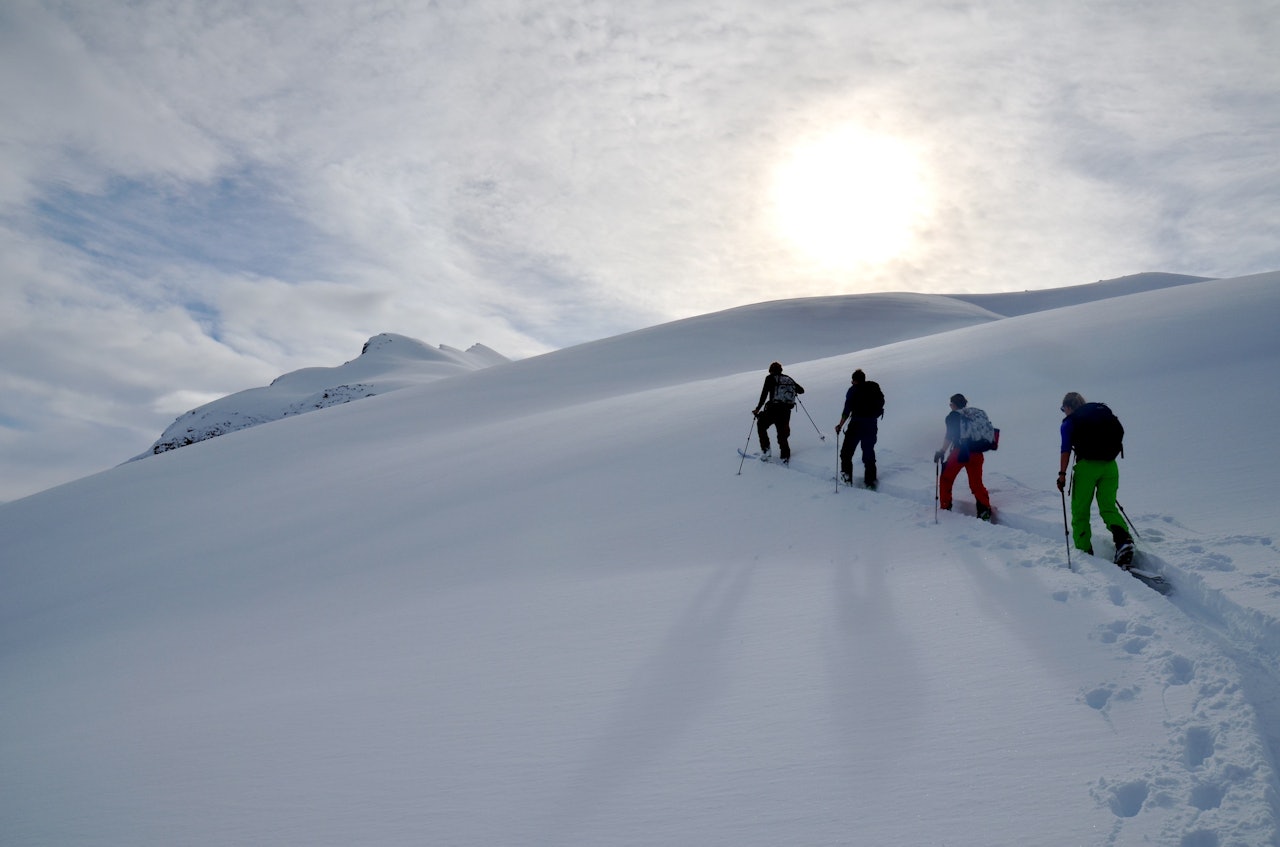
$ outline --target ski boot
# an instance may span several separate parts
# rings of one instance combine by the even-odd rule
[[[1115,546],[1115,551],[1113,562],[1126,570],[1132,567],[1135,551],[1133,539],[1122,526],[1108,526],[1112,533]]]

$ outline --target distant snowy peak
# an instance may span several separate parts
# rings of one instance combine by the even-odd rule
[[[507,362],[506,357],[481,344],[476,344],[464,351],[446,346],[432,347],[410,337],[383,332],[364,343],[360,356],[337,367],[312,367],[284,374],[267,386],[237,392],[187,412],[174,421],[148,451],[135,458],[143,458],[286,417],[301,414]]]
[[[467,369],[489,366],[509,361],[506,357],[481,344],[476,344],[464,351],[444,345],[431,347],[413,338],[392,333],[382,333],[369,339],[362,348],[361,358],[367,357],[371,361],[402,361],[415,360],[427,362],[446,362],[455,363]]]

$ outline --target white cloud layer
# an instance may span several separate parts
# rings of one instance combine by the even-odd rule
[[[146,446],[183,408],[164,408],[164,399],[232,393],[303,365],[332,365],[354,357],[365,339],[384,330],[463,348],[479,341],[513,358],[693,314],[769,299],[878,290],[957,292],[1056,287],[1149,270],[1225,277],[1280,268],[1280,62],[1280,2],[1040,5],[1010,2],[597,2],[593,0],[394,2],[140,2],[125,5],[13,0],[0,6],[0,447],[6,499],[116,463]],[[775,177],[796,150],[848,130],[899,145],[915,161],[921,199],[896,256],[833,265],[797,249],[776,218]],[[848,220],[894,204],[893,188],[867,188]]]

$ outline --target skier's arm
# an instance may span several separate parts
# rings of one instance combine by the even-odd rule
[[[761,393],[757,403],[753,411],[753,415],[758,413],[761,408],[764,407],[767,401],[773,392],[774,384],[774,376],[771,374],[765,378]]]
[[[945,458],[949,449],[954,445],[958,444],[960,428],[959,425],[959,414],[954,411],[948,414],[945,423],[944,441],[942,447],[935,456],[936,459],[940,460]]]
[[[1064,490],[1067,472],[1070,463],[1071,451],[1071,429],[1070,420],[1065,420],[1060,428],[1061,439],[1060,454],[1060,470],[1057,477],[1057,486],[1060,491]]]
[[[1060,427],[1060,474],[1065,475],[1069,466],[1072,449],[1072,421],[1069,419],[1063,421]]]
[[[839,422],[836,426],[835,430],[838,434],[851,414],[851,410],[853,394],[853,390],[851,387],[846,393],[845,403],[842,411],[842,415]]]

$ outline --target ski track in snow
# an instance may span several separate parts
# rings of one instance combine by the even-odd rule
[[[1280,556],[1270,536],[1199,534],[1166,514],[1132,515],[1141,566],[1172,581],[1174,593],[1162,599],[1181,611],[1213,658],[1197,662],[1162,644],[1161,632],[1132,596],[1162,596],[1134,578],[1130,586],[1115,569],[1115,584],[1105,590],[1118,611],[1116,620],[1095,633],[1096,640],[1127,656],[1145,660],[1134,678],[1104,680],[1080,693],[1080,702],[1107,721],[1132,719],[1115,715],[1148,692],[1157,692],[1168,739],[1163,753],[1133,772],[1098,776],[1091,795],[1118,818],[1105,844],[1131,843],[1135,835],[1125,832],[1128,825],[1144,817],[1159,818],[1155,830],[1144,820],[1141,832],[1179,847],[1217,847],[1237,843],[1279,844],[1274,824],[1280,817],[1280,670],[1254,657],[1280,655],[1280,620],[1234,602],[1209,584],[1202,572],[1234,570],[1236,550]],[[1010,534],[1002,546],[1027,550],[1023,567],[1066,567],[1067,541],[1059,500],[990,470],[984,477],[996,510],[995,530]],[[816,450],[794,450],[789,467],[747,456],[743,473],[753,464],[768,466],[768,472],[796,473],[829,483],[834,496],[890,497],[930,507],[936,492],[898,481],[918,472],[918,465],[895,460],[891,450],[878,449],[878,489],[872,493],[861,485],[860,455],[855,456],[854,485],[836,485],[837,457],[833,448],[827,468],[812,457]],[[1234,820],[1253,818],[1256,829],[1245,841],[1223,840],[1215,823],[1218,809],[1227,809]],[[1106,543],[1095,557],[1071,550],[1072,572],[1109,572],[1111,566]],[[964,485],[958,480],[953,513],[938,512],[938,522],[976,520],[974,504],[963,499]],[[1280,575],[1260,568],[1253,578],[1280,598]],[[1052,598],[1063,603],[1095,593],[1092,586],[1055,590]],[[1260,738],[1267,749],[1253,749]],[[1270,772],[1260,773],[1259,762]]]

